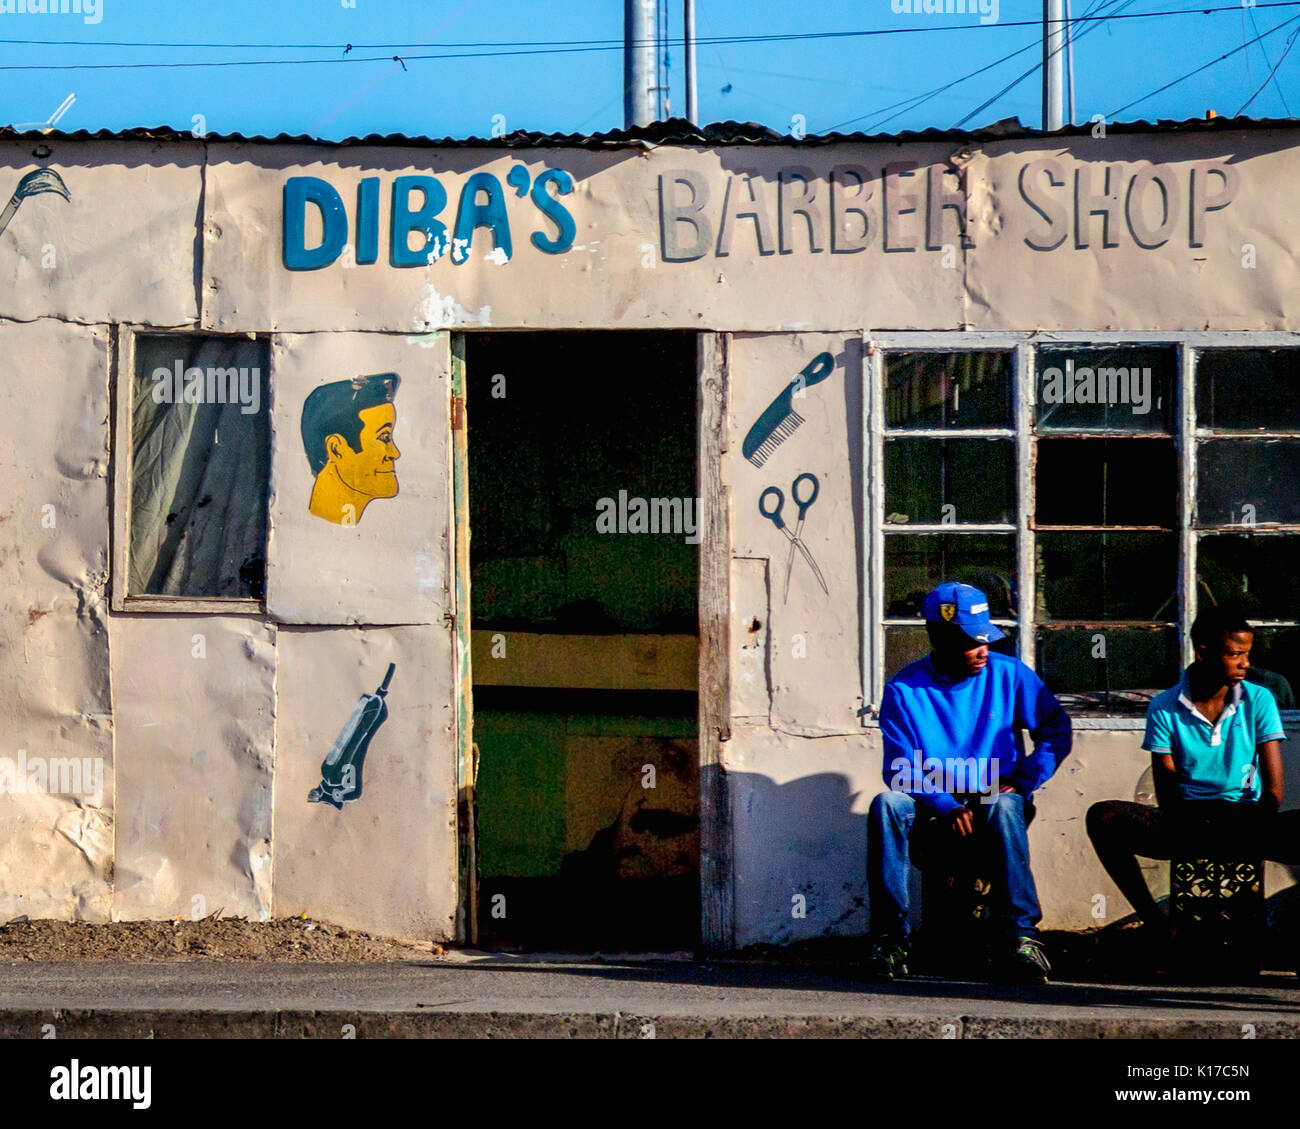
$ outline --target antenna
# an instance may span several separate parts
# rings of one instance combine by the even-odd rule
[[[76,101],[76,94],[71,92],[46,121],[29,123],[15,123],[10,127],[16,130],[37,129],[52,129],[67,112]]]

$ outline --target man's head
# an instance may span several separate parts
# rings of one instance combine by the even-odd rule
[[[1004,638],[1004,633],[991,621],[987,598],[981,590],[970,585],[954,582],[947,582],[940,585],[927,596],[921,609],[937,665],[954,673],[977,674],[987,665],[989,644]]]
[[[1253,641],[1253,629],[1240,610],[1232,607],[1215,605],[1201,609],[1192,625],[1190,634],[1196,661],[1213,671],[1222,674],[1223,680],[1230,685],[1243,682],[1250,667],[1249,657]]]
[[[301,425],[302,442],[313,473],[318,475],[331,465],[345,487],[371,497],[392,497],[399,492],[394,463],[401,453],[392,441],[396,410],[392,402],[401,379],[394,373],[381,373],[327,384],[314,389],[304,402]]]

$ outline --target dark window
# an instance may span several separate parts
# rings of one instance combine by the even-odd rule
[[[137,336],[131,394],[131,442],[130,535],[127,595],[261,598],[264,593],[266,526],[270,444],[266,343],[258,340],[177,335]]]

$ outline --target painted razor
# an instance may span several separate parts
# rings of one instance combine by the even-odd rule
[[[66,201],[70,201],[70,195],[60,175],[52,168],[39,168],[23,176],[10,200],[0,215],[0,235],[7,228],[24,199],[38,194],[51,193],[59,195]]]
[[[344,804],[359,799],[362,793],[362,771],[368,747],[373,736],[388,715],[386,696],[396,665],[390,662],[383,681],[375,693],[362,695],[321,765],[321,784],[309,792],[308,801],[329,803],[340,811]]]
[[[802,395],[804,389],[824,381],[834,370],[834,357],[829,353],[825,352],[818,355],[787,385],[758,418],[745,437],[742,447],[743,456],[756,467],[761,467],[780,444],[794,433],[805,420],[794,410],[792,400],[796,394]]]

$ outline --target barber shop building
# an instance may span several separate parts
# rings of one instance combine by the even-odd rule
[[[1142,733],[1145,704],[1191,660],[1187,629],[1201,607],[1242,602],[1256,627],[1253,677],[1270,687],[1294,730],[1300,642],[1300,126],[1223,119],[1039,133],[1010,124],[987,132],[790,138],[736,122],[698,130],[679,121],[627,133],[460,141],[394,136],[349,139],[1,131],[0,336],[6,361],[0,443],[0,920],[307,916],[403,938],[528,949],[720,950],[866,932],[866,810],[885,785],[876,712],[886,679],[928,650],[920,602],[940,580],[966,580],[985,591],[1003,648],[1036,669],[1073,719],[1074,751],[1039,793],[1029,842],[1047,929],[1088,930],[1131,913],[1089,846],[1083,814],[1098,799],[1154,801]],[[1300,877],[1270,863],[1269,896]],[[1300,797],[1300,764],[1284,744],[1293,797]],[[1148,881],[1164,893],[1168,866],[1149,862]]]

